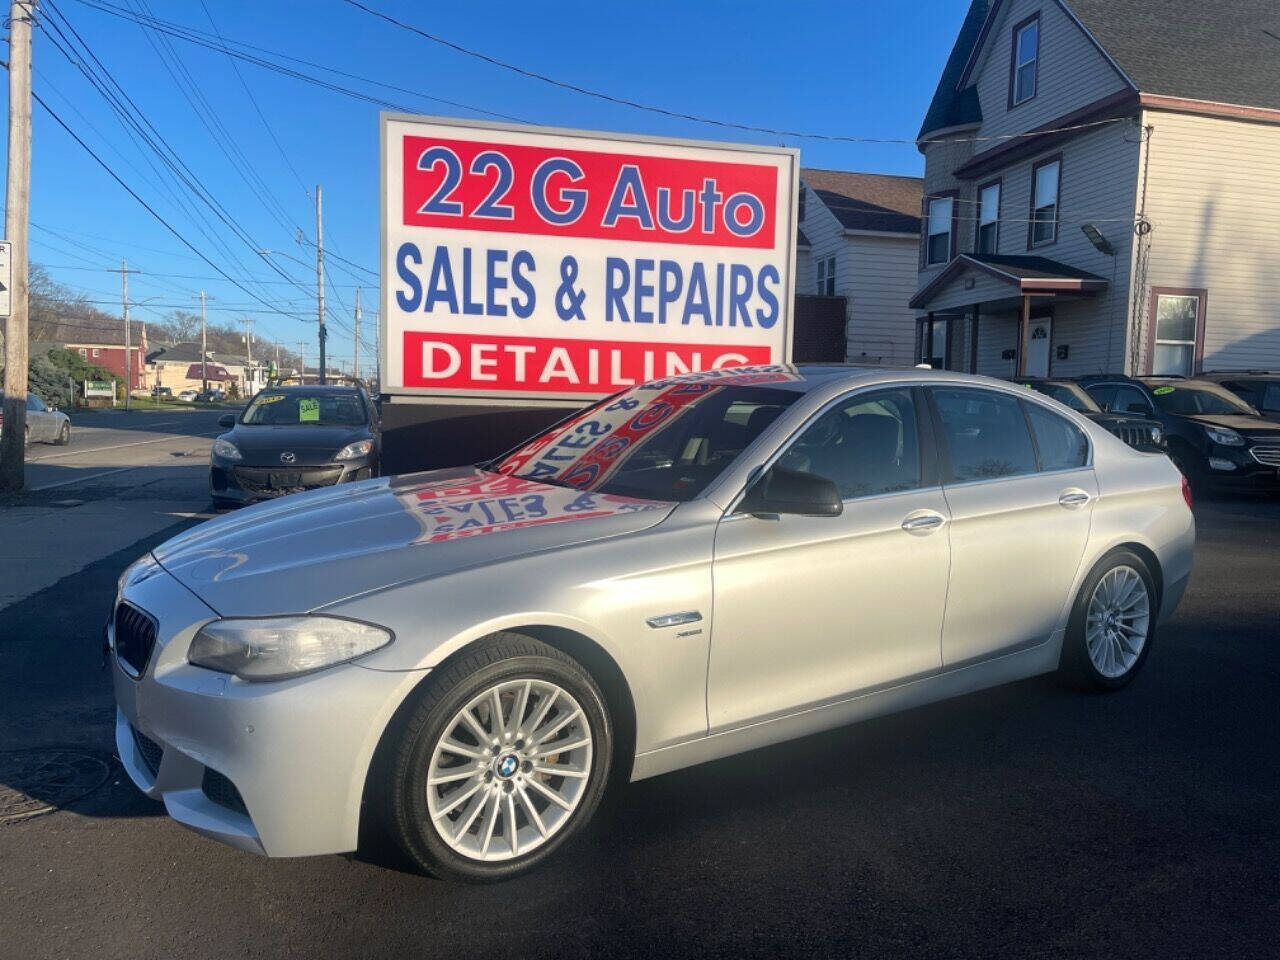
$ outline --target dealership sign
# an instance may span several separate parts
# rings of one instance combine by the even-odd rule
[[[383,115],[382,122],[383,207],[382,324],[384,392],[438,395],[586,399],[660,377],[741,365],[785,362],[790,350],[798,155],[795,150],[623,137],[617,135]]]

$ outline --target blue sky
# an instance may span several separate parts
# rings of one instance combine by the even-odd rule
[[[342,258],[378,270],[378,107],[240,62],[238,76],[227,55],[169,37],[178,63],[161,61],[160,35],[74,0],[53,0],[34,36],[34,90],[131,186],[202,252],[281,313],[274,312],[224,280],[161,226],[36,105],[32,181],[32,258],[51,267],[53,277],[111,308],[119,299],[119,275],[104,271],[124,257],[144,272],[129,281],[139,320],[166,314],[177,304],[197,311],[199,289],[208,291],[211,320],[252,318],[259,345],[276,338],[294,350],[302,339],[315,362],[314,250],[294,238],[298,226],[314,241],[314,209],[306,189],[323,184],[326,246]],[[427,4],[397,0],[364,0],[368,5],[463,45],[573,84],[682,112],[772,128],[858,137],[913,138],[965,10],[966,0],[913,0],[775,3],[650,1],[636,4],[510,2]],[[192,28],[414,91],[412,95],[298,66],[335,83],[371,92],[415,112],[476,118],[481,114],[429,99],[438,97],[540,124],[647,134],[798,146],[805,166],[918,175],[923,163],[913,144],[853,144],[735,132],[615,105],[527,79],[414,37],[341,1],[204,0],[187,0],[100,0]],[[159,161],[135,145],[105,101],[54,44],[73,41],[69,24],[245,236],[237,237],[203,207],[212,228],[195,219],[196,201],[158,173]],[[377,277],[333,260],[327,299],[331,356],[350,361],[352,296],[360,284],[366,308],[362,338],[371,349]],[[211,133],[173,75],[197,87],[193,100],[217,117]],[[266,248],[287,279],[272,270],[253,248]]]

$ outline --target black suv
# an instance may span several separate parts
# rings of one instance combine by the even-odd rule
[[[1166,452],[1162,425],[1158,420],[1135,413],[1110,414],[1104,411],[1082,386],[1069,380],[1024,378],[1013,381],[1060,402],[1101,426],[1134,448],[1150,452]]]
[[[1204,374],[1201,378],[1215,382],[1229,390],[1257,410],[1264,418],[1275,421],[1280,421],[1280,373],[1256,370],[1246,371],[1217,371]]]
[[[1169,455],[1193,484],[1280,491],[1280,424],[1263,419],[1256,410],[1217,383],[1201,378],[1159,377],[1130,378],[1122,375],[1095,375],[1076,379],[1106,412],[1143,415],[1161,421]]]

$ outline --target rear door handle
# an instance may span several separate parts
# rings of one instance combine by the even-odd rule
[[[903,520],[901,526],[904,531],[915,534],[926,534],[942,526],[945,522],[945,518],[939,514],[933,513],[926,513],[910,516]]]
[[[1077,489],[1069,489],[1061,494],[1059,498],[1059,502],[1063,507],[1072,508],[1078,507],[1088,502],[1091,498],[1087,492]]]

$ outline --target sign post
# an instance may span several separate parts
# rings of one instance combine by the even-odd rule
[[[386,394],[531,405],[589,401],[646,380],[721,367],[788,362],[791,348],[799,155],[796,150],[382,114],[382,300],[379,323],[381,391]]]

